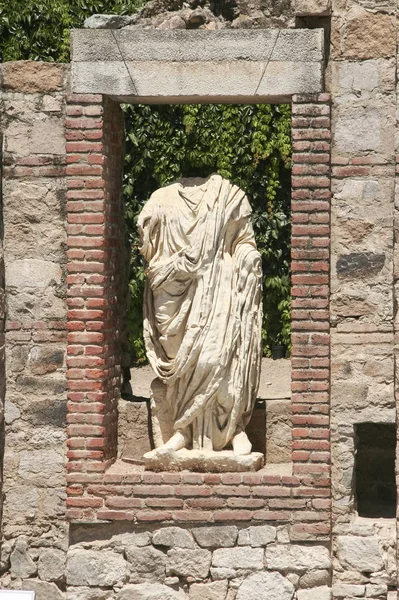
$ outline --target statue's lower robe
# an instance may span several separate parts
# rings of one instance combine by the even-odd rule
[[[144,334],[148,358],[158,378],[153,385],[153,409],[158,418],[159,430],[155,436],[158,444],[165,442],[177,431],[183,431],[195,448],[221,450],[245,427],[252,413],[259,381],[261,352],[261,259],[256,247],[251,219],[251,209],[244,192],[217,174],[205,180],[184,180],[155,191],[140,214],[138,223],[142,241],[142,252],[148,264],[144,316]]]

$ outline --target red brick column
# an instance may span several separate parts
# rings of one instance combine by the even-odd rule
[[[121,193],[123,145],[123,115],[119,105],[101,96],[85,95],[72,95],[68,100],[66,127],[67,131],[68,219],[68,359],[67,363],[68,399],[68,451],[71,493],[79,493],[81,484],[98,481],[102,471],[115,459],[117,448],[117,404],[120,386],[121,331],[124,305],[125,233]]]
[[[329,304],[330,190],[330,99],[328,93],[312,96],[294,96],[292,110],[293,114],[292,127],[293,150],[292,186],[292,372],[293,474],[306,486],[324,488],[326,497],[330,495],[329,391],[330,365]]]

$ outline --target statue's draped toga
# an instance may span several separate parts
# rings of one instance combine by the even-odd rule
[[[259,381],[261,353],[261,259],[256,247],[251,220],[251,208],[244,192],[219,175],[213,175],[206,179],[189,179],[180,181],[154,192],[138,217],[138,225],[142,243],[141,251],[147,264],[147,277],[144,308],[144,335],[148,359],[158,378],[153,383],[152,411],[155,418],[155,446],[165,445],[176,450],[185,447],[220,450],[231,442],[236,453],[250,453],[251,447],[244,431],[253,409]]]

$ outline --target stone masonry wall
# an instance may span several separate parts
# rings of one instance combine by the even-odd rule
[[[333,525],[333,594],[336,599],[357,597],[396,598],[397,591],[396,528],[395,519],[367,519],[358,515],[354,490],[355,424],[365,422],[396,423],[394,364],[394,323],[396,298],[393,291],[395,247],[394,218],[397,7],[395,2],[332,0],[330,60],[325,84],[332,95],[332,170],[331,331],[331,414]]]
[[[2,212],[4,231],[0,252],[0,401],[6,392],[1,575],[1,587],[36,589],[38,600],[119,600],[162,599],[263,600],[314,600],[367,598],[397,600],[397,525],[395,519],[371,519],[358,516],[354,492],[355,424],[365,422],[396,423],[397,379],[397,209],[395,175],[397,156],[396,123],[397,7],[393,0],[331,0],[296,0],[293,11],[302,17],[332,15],[330,58],[326,73],[326,87],[332,98],[332,242],[330,263],[327,245],[309,247],[306,227],[321,228],[314,238],[325,241],[329,215],[329,167],[317,145],[325,114],[302,112],[310,100],[297,98],[294,114],[294,272],[293,435],[293,476],[262,473],[245,475],[169,474],[143,473],[111,461],[116,455],[116,405],[119,371],[114,332],[122,325],[113,301],[124,285],[112,278],[123,258],[123,247],[114,240],[121,223],[117,179],[120,175],[121,121],[117,107],[100,97],[71,97],[68,110],[69,236],[68,256],[65,231],[66,203],[65,93],[68,74],[67,66],[11,62],[1,66],[1,129],[4,140]],[[65,520],[66,364],[66,260],[70,260],[69,289],[69,458],[68,485],[70,532]],[[330,565],[329,419],[331,423],[332,478],[332,571]],[[328,274],[331,282],[331,398],[329,391],[328,293]],[[320,331],[306,331],[310,320]],[[289,24],[292,14],[286,11],[283,26]],[[326,107],[327,96],[313,104]],[[298,133],[305,119],[307,135]],[[6,309],[5,337],[1,327]]]
[[[63,65],[23,62],[1,64],[0,118],[3,140],[2,228],[4,228],[3,249],[5,267],[6,313],[5,364],[6,379],[0,355],[0,397],[6,384],[5,430],[0,442],[4,443],[2,545],[0,587],[27,587],[38,592],[38,600],[60,600],[63,596],[65,552],[68,544],[65,504],[66,382],[65,376],[66,316],[65,150],[65,91],[69,69]],[[0,290],[4,281],[0,262]],[[4,318],[0,307],[0,324]],[[0,353],[2,340],[0,328]]]

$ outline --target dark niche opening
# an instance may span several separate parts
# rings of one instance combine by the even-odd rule
[[[355,463],[355,483],[356,505],[359,516],[373,518],[395,518],[396,514],[395,456],[396,448],[396,431],[395,424],[367,423],[355,424],[355,446],[356,450]]]

